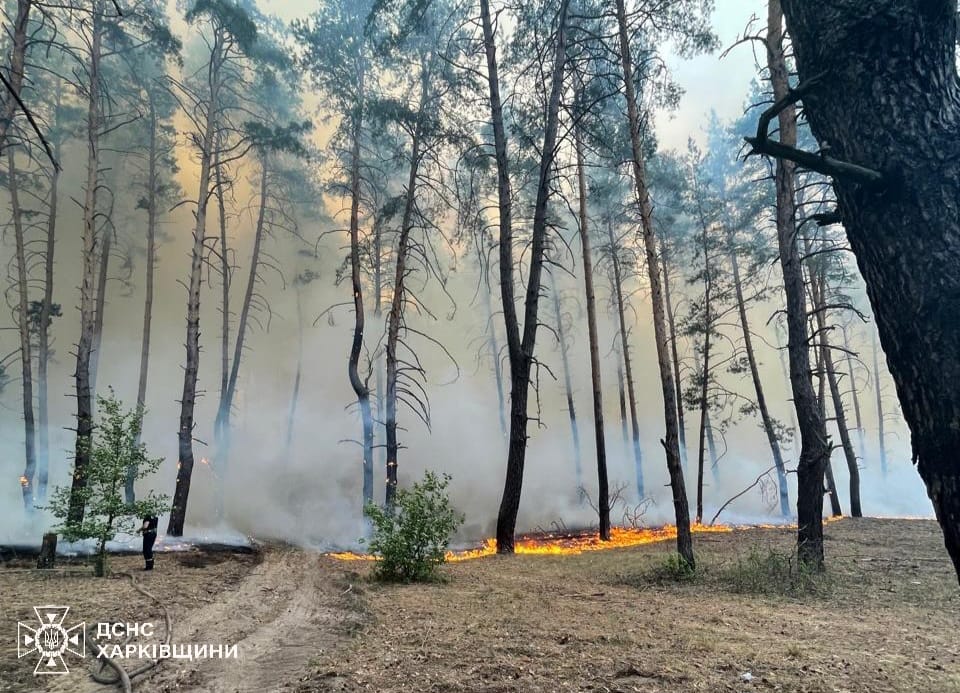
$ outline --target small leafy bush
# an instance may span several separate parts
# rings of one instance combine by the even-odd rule
[[[452,506],[446,492],[451,477],[444,473],[441,477],[428,470],[422,480],[408,489],[397,489],[393,507],[384,508],[372,503],[366,506],[365,513],[372,523],[372,535],[368,542],[370,553],[379,558],[373,575],[378,579],[389,582],[423,582],[435,579],[439,566],[443,564],[451,536],[464,521],[464,516],[456,512]]]

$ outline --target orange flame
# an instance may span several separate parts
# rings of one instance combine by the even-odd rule
[[[29,486],[30,485],[30,481],[29,480],[25,475],[21,475],[20,479],[19,479],[21,486],[25,488]]]
[[[597,534],[580,534],[562,535],[546,534],[520,537],[516,540],[514,548],[516,554],[547,555],[574,555],[586,552],[637,546],[666,541],[677,538],[677,531],[674,525],[652,528],[612,528],[610,541],[601,541]],[[478,548],[446,552],[447,562],[459,562],[494,555],[496,551],[496,539],[488,538]],[[690,529],[694,534],[727,533],[740,529],[763,528],[788,529],[796,525],[747,525],[743,526],[694,524]],[[350,552],[337,552],[325,554],[337,560],[350,561],[366,561],[377,560],[373,555]]]

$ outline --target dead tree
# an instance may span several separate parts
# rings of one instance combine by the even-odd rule
[[[886,478],[888,471],[888,465],[885,441],[885,420],[882,391],[880,365],[879,365],[877,341],[876,335],[874,333],[872,340],[873,372],[873,382],[875,391],[878,428],[878,444],[880,459],[881,472],[883,477]]]

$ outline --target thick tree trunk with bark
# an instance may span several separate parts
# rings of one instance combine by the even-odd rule
[[[779,160],[776,167],[777,231],[780,261],[783,275],[786,303],[790,381],[800,434],[801,445],[797,471],[798,481],[798,558],[815,570],[823,567],[823,478],[831,454],[824,423],[812,383],[809,355],[804,280],[797,240],[795,197],[796,177],[793,162]],[[769,0],[766,44],[768,61],[775,100],[783,99],[789,90],[789,76],[784,50],[782,13],[779,0]],[[793,147],[797,140],[796,108],[789,106],[779,113],[779,127],[781,142]]]
[[[790,513],[788,488],[785,465],[779,443],[767,403],[760,375],[749,324],[737,254],[731,243],[730,258],[734,286],[743,341],[756,397],[757,406],[772,455],[777,474],[780,512],[783,517],[789,517]]]
[[[17,298],[16,313],[20,340],[22,411],[24,424],[24,440],[25,462],[24,471],[20,479],[24,505],[27,512],[32,512],[35,503],[36,439],[33,396],[31,341],[29,316],[28,271],[24,232],[23,213],[19,198],[19,184],[13,148],[7,148],[8,178],[8,189],[11,201],[11,210],[15,239],[16,269],[16,294]]]
[[[558,290],[554,286],[551,292],[555,319],[563,372],[565,395],[571,430],[574,464],[577,488],[582,490],[583,486],[582,460],[580,440],[573,391],[566,334]]]
[[[92,431],[93,403],[90,379],[90,362],[94,339],[95,307],[94,275],[97,257],[96,246],[97,197],[99,182],[100,156],[100,130],[102,125],[100,71],[102,36],[102,0],[97,0],[93,5],[91,13],[91,41],[86,129],[87,141],[87,162],[83,211],[81,296],[80,301],[80,337],[77,343],[75,381],[77,404],[77,429],[71,497],[68,518],[69,522],[82,522],[85,509],[79,494],[86,485],[85,470],[89,457],[89,445]]]
[[[206,223],[209,202],[213,151],[217,141],[216,135],[220,97],[224,34],[222,29],[217,28],[211,48],[211,63],[209,67],[210,91],[206,111],[203,135],[201,141],[200,176],[192,246],[187,308],[186,359],[178,436],[178,447],[179,457],[177,478],[168,528],[168,534],[182,537],[194,463],[193,444],[194,415],[195,409],[200,352],[199,345],[200,294]]]
[[[629,349],[628,334],[626,323],[626,304],[623,293],[623,281],[618,248],[614,234],[612,220],[607,220],[608,241],[610,245],[614,297],[617,313],[618,336],[623,363],[623,368],[627,389],[632,439],[632,452],[635,466],[636,484],[639,500],[646,496],[640,443],[639,420],[632,368]]]
[[[695,564],[690,526],[689,511],[679,447],[679,435],[676,392],[669,355],[662,284],[657,253],[652,202],[647,188],[644,156],[641,139],[641,125],[637,102],[625,6],[624,0],[615,0],[621,61],[631,141],[633,174],[640,210],[642,231],[649,277],[658,365],[663,392],[666,434],[664,444],[676,518],[678,553],[691,568]]]
[[[871,176],[858,169],[832,166],[839,212],[867,288],[887,360],[912,437],[913,458],[926,485],[950,555],[960,577],[960,386],[960,222],[956,202],[960,194],[960,90],[956,69],[957,0],[876,0],[870,3],[842,0],[819,3],[783,0],[801,82],[822,75],[804,94],[804,110],[817,141],[830,144],[832,159],[880,174],[880,185],[870,185]]]
[[[610,515],[609,488],[604,430],[602,391],[596,311],[596,302],[593,278],[593,263],[590,237],[584,150],[583,142],[579,131],[575,131],[575,137],[579,206],[579,234],[581,242],[585,298],[587,313],[594,424],[598,479],[598,508],[600,528],[600,538],[607,541],[610,537]]]
[[[512,211],[507,144],[502,112],[494,33],[488,0],[480,0],[481,19],[488,72],[488,83],[498,180],[500,285],[511,375],[511,403],[509,445],[504,489],[498,514],[496,537],[498,553],[513,553],[516,522],[521,496],[527,439],[527,406],[538,324],[538,313],[544,257],[547,244],[547,205],[550,194],[550,181],[553,171],[566,52],[566,25],[569,0],[562,0],[557,15],[556,43],[551,72],[551,84],[540,164],[529,260],[529,272],[525,298],[522,337],[514,297],[514,272]]]

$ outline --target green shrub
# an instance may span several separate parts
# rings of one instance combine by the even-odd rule
[[[465,519],[453,509],[446,492],[451,476],[445,474],[440,476],[428,471],[422,480],[409,489],[397,489],[393,508],[384,508],[369,502],[364,513],[370,518],[373,531],[368,543],[371,554],[379,558],[374,573],[377,579],[392,582],[422,582],[434,579],[438,568],[444,561],[451,536]]]
[[[658,582],[685,582],[694,580],[697,576],[697,571],[695,567],[690,565],[679,553],[671,553],[658,565],[651,570],[649,577]]]

